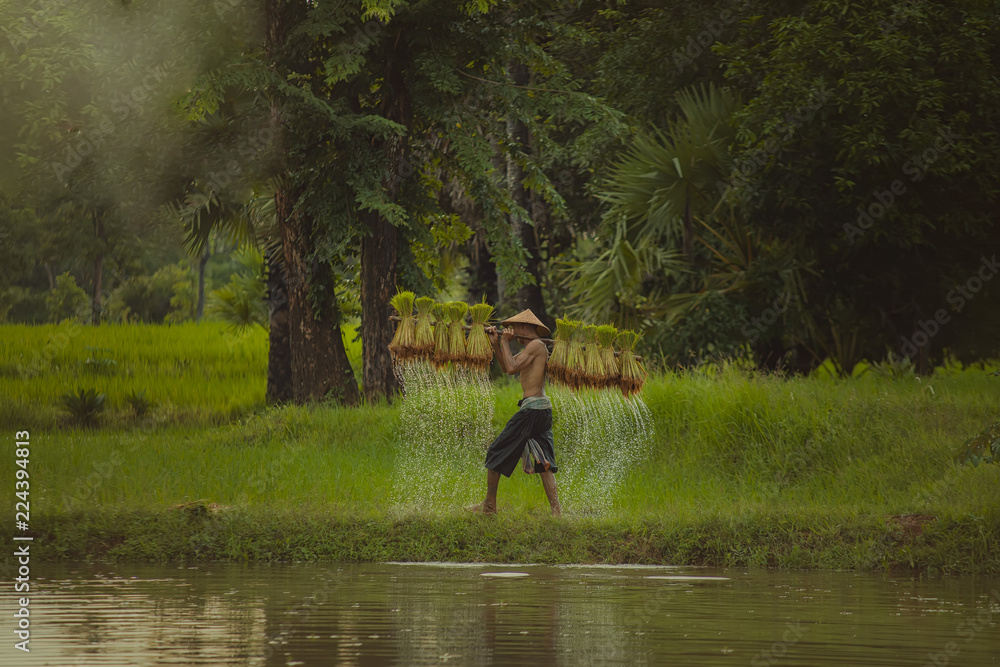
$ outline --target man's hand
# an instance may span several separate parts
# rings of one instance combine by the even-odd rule
[[[513,329],[514,328],[507,328],[503,330],[502,339],[509,342],[515,339],[515,335]]]
[[[499,342],[496,327],[494,326],[486,327],[485,331],[487,334],[490,341],[491,345],[495,347]]]

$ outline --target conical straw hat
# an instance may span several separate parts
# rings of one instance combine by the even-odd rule
[[[543,324],[532,312],[529,308],[501,322],[501,325],[515,324],[518,323],[534,325],[540,337],[545,337],[550,334],[550,329]]]

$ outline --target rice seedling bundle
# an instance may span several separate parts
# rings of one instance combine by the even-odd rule
[[[567,364],[569,343],[571,335],[571,321],[564,319],[556,319],[556,334],[554,340],[552,353],[547,364],[547,372],[552,381],[560,383],[566,383],[566,368]]]
[[[619,363],[614,351],[614,343],[618,333],[617,328],[612,325],[602,325],[597,328],[596,336],[599,349],[599,353],[603,362],[605,376],[602,387],[615,387],[619,386],[620,376]]]
[[[621,349],[619,360],[621,377],[620,384],[623,395],[627,397],[638,393],[642,389],[646,376],[645,370],[634,354],[635,347],[642,335],[626,329],[618,334],[617,342]]]
[[[435,303],[434,299],[429,297],[420,297],[415,300],[417,312],[415,327],[414,354],[421,359],[425,359],[432,355],[435,347],[435,341],[433,327],[431,319],[431,313]]]
[[[398,361],[404,361],[414,356],[415,332],[416,321],[413,315],[414,293],[409,291],[398,291],[396,295],[390,300],[390,304],[400,319],[389,347],[392,357]]]
[[[463,364],[467,362],[467,343],[464,328],[464,320],[468,310],[468,304],[461,301],[454,301],[446,303],[449,319],[448,333],[450,360]]]
[[[447,305],[444,303],[435,303],[432,309],[432,313],[435,321],[434,326],[434,339],[435,349],[432,357],[432,361],[435,367],[439,370],[443,369],[447,364],[450,358],[450,345],[448,333],[448,328]]]
[[[479,369],[487,369],[493,357],[493,350],[485,330],[486,324],[493,313],[494,307],[485,303],[479,303],[471,306],[469,310],[472,322],[467,341],[467,352],[468,366]]]
[[[584,327],[583,322],[573,320],[570,324],[570,340],[567,353],[566,371],[565,376],[567,385],[574,389],[579,388],[582,384],[583,376],[585,371],[584,364],[585,363],[582,339],[583,331]]]
[[[585,344],[584,355],[584,370],[581,380],[582,386],[594,389],[601,388],[604,384],[606,374],[604,368],[604,360],[600,352],[597,335],[598,329],[597,325],[585,325],[583,329],[583,339]]]

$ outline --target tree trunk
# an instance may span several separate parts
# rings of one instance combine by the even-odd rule
[[[286,393],[285,377],[290,377],[290,395],[296,403],[303,403],[312,399],[331,398],[352,406],[358,402],[358,388],[344,348],[339,322],[340,314],[335,295],[335,281],[328,263],[316,260],[314,256],[317,240],[313,220],[293,207],[302,193],[286,173],[286,179],[275,193],[276,218],[284,257],[284,293],[287,298],[287,311],[281,304],[280,282],[273,285],[272,304],[277,303],[272,309],[271,348],[269,354],[269,395],[278,400]],[[275,70],[281,72],[285,69],[282,61],[288,28],[300,20],[306,4],[281,0],[266,0],[264,9],[267,23],[265,46],[268,59]],[[288,154],[283,135],[285,121],[280,94],[271,90],[271,124],[276,136],[275,149],[287,160]],[[287,336],[282,336],[283,316],[287,327]],[[317,297],[315,308],[311,297]]]
[[[539,219],[533,215],[537,211],[529,192],[525,188],[523,182],[523,171],[515,159],[508,153],[507,160],[507,178],[508,188],[514,201],[530,215],[534,217],[535,225],[529,224],[518,216],[511,214],[511,227],[528,254],[525,270],[533,278],[532,283],[526,284],[519,288],[516,295],[516,305],[518,310],[531,309],[534,314],[551,327],[541,289],[540,260],[540,253],[536,226]],[[531,153],[531,139],[529,130],[523,122],[508,116],[507,123],[508,139],[526,155]],[[510,74],[514,84],[520,86],[527,86],[529,82],[529,73],[526,65],[518,64],[510,67]]]
[[[392,339],[393,328],[388,319],[390,312],[389,302],[396,288],[398,233],[394,224],[376,211],[363,213],[366,229],[361,242],[361,296],[362,314],[361,329],[363,364],[362,382],[366,399],[392,398],[399,389],[388,347]],[[397,33],[387,54],[386,80],[380,107],[381,115],[406,127],[410,121],[410,99],[403,76],[402,68],[410,65],[402,35]],[[394,201],[408,169],[408,143],[405,135],[373,140],[376,147],[380,147],[385,158],[386,170],[382,185],[388,201]]]
[[[209,241],[205,246],[204,251],[199,262],[198,287],[198,292],[196,312],[196,321],[200,322],[203,318],[205,301],[205,276],[206,264],[210,257]]]
[[[47,275],[49,286],[50,291],[55,290],[56,284],[54,272],[51,264],[46,261],[43,265]]]
[[[267,258],[268,270],[269,336],[269,352],[266,397],[267,405],[287,402],[293,399],[292,380],[291,351],[289,333],[287,289],[284,270],[277,256],[279,250]]]
[[[340,315],[335,295],[335,279],[328,263],[316,260],[312,255],[316,245],[313,220],[293,208],[301,193],[286,185],[275,193],[275,206],[285,263],[292,386],[292,396],[296,403],[330,399],[350,406],[358,403],[358,388],[345,350],[339,321]],[[320,298],[314,308],[311,291]]]
[[[392,368],[392,360],[388,348],[393,336],[393,328],[388,319],[390,312],[389,302],[396,289],[397,231],[394,225],[376,212],[369,212],[365,214],[367,233],[361,242],[361,292],[360,296],[362,308],[361,334],[363,357],[363,372],[362,381],[366,399],[370,401],[384,397],[391,398],[398,391],[399,385]]]

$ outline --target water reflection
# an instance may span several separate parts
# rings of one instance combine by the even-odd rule
[[[44,564],[31,596],[31,654],[16,655],[10,646],[0,649],[0,665],[361,665],[594,665],[598,664],[785,665],[917,665],[930,664],[995,665],[1000,637],[1000,580],[969,577],[918,579],[835,573],[580,566],[387,564],[375,565],[204,565],[193,568],[142,566],[72,566]],[[15,602],[7,595],[0,602],[0,616],[11,619]]]

